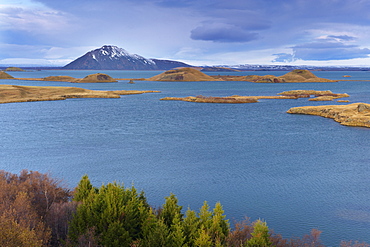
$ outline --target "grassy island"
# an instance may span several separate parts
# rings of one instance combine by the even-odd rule
[[[362,127],[366,127],[370,128],[370,104],[360,103],[353,103],[355,104],[343,105],[333,105],[311,106],[295,107],[288,110],[287,112],[293,114],[304,114],[320,116],[333,119],[343,125],[347,126]]]
[[[305,98],[309,98],[313,96],[317,97],[309,99],[309,101],[326,101],[345,97],[349,97],[349,95],[345,93],[343,94],[339,94],[333,93],[329,90],[325,91],[307,90],[293,90],[291,91],[287,91],[280,93],[276,96],[241,96],[237,95],[222,97],[205,96],[199,95],[200,96],[177,97],[165,97],[160,100],[170,100],[191,102],[200,103],[235,103],[233,104],[240,103],[256,103],[260,99],[292,99]]]
[[[26,71],[18,67],[9,67],[4,70],[6,71],[23,71],[21,72]]]
[[[74,87],[64,87],[42,86],[26,86],[4,85],[0,85],[0,103],[28,102],[39,101],[64,100],[70,98],[120,98],[120,95],[140,94],[145,93],[160,92],[158,91],[138,91],[134,90],[130,91],[123,90],[117,91],[98,91],[85,89]]]

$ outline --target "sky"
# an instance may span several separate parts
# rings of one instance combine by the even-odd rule
[[[107,45],[114,45],[147,58],[167,59],[180,61],[199,66],[206,65],[233,65],[242,64],[285,65],[348,66],[370,66],[370,0],[365,0],[0,0],[0,65],[36,65],[63,66],[91,50]]]

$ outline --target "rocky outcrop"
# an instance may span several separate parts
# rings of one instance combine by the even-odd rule
[[[288,110],[287,113],[294,114],[303,114],[320,116],[333,119],[343,125],[348,126],[362,127],[366,127],[370,128],[370,104],[360,103],[353,103],[355,104],[343,105],[331,105],[315,106],[311,106],[295,107]]]
[[[14,79],[14,77],[3,71],[0,71],[0,79]]]
[[[179,69],[171,70],[167,71],[155,76],[148,79],[146,80],[151,81],[214,81],[218,80],[214,78],[203,73],[196,69],[192,68],[181,68]]]
[[[139,94],[144,93],[159,92],[157,91],[128,91],[124,90],[118,91],[98,91],[79,88],[73,87],[62,87],[40,86],[26,86],[4,85],[0,85],[0,103],[28,102],[38,101],[64,100],[70,98],[120,98],[120,95]]]

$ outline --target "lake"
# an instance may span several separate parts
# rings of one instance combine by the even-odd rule
[[[50,172],[53,177],[61,179],[71,188],[75,187],[82,176],[87,173],[95,186],[115,181],[144,190],[151,206],[160,206],[171,192],[178,197],[180,206],[198,211],[205,200],[213,207],[218,200],[223,206],[228,220],[242,220],[244,216],[266,220],[269,227],[286,238],[308,234],[313,227],[322,230],[322,241],[328,246],[338,246],[341,240],[357,240],[370,242],[370,128],[344,127],[330,119],[314,116],[286,114],[287,109],[297,106],[333,104],[346,104],[333,102],[312,102],[305,98],[293,100],[267,99],[251,104],[207,104],[176,101],[159,101],[164,97],[252,95],[274,95],[284,91],[298,89],[330,90],[336,93],[349,93],[351,103],[359,102],[370,103],[370,81],[342,81],[335,83],[300,83],[262,84],[247,82],[160,82],[138,81],[133,85],[121,80],[117,83],[83,84],[74,84],[66,82],[55,82],[0,80],[0,84],[72,86],[100,90],[160,90],[161,93],[123,96],[119,99],[71,99],[60,101],[0,104],[1,119],[0,169],[18,174],[22,169]],[[9,72],[12,76],[37,78],[52,75],[67,75],[80,78],[98,71],[83,71],[45,70],[46,71]],[[370,73],[365,71],[316,71],[317,76],[332,79],[345,79],[342,75],[351,75],[350,80],[370,80]],[[117,78],[146,78],[161,73],[158,71],[99,71]],[[281,75],[287,73],[276,71],[244,72],[235,74],[268,74]]]

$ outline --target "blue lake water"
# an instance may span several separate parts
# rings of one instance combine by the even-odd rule
[[[160,101],[159,99],[168,96],[184,96],[275,95],[282,91],[298,89],[330,90],[336,93],[349,93],[351,103],[360,102],[370,103],[370,81],[343,81],[335,83],[307,83],[261,84],[246,82],[159,82],[137,81],[134,85],[124,81],[102,84],[73,84],[65,82],[49,82],[0,80],[0,84],[71,86],[102,90],[160,90],[162,93],[123,96],[119,99],[71,99],[60,101],[0,104],[1,117],[0,168],[15,173],[25,169],[51,173],[54,177],[62,179],[72,189],[86,173],[96,186],[116,180],[145,191],[151,205],[160,206],[171,192],[178,196],[180,205],[196,210],[207,200],[212,208],[216,202],[220,201],[228,218],[240,220],[246,215],[253,220],[260,218],[266,220],[269,227],[285,237],[302,236],[314,228],[321,230],[324,243],[328,246],[338,246],[341,240],[357,240],[370,242],[370,128],[345,127],[329,119],[313,116],[286,114],[290,107],[309,105],[340,104],[335,102],[311,102],[307,99],[289,100],[265,100],[252,104],[205,104],[174,101]],[[81,77],[98,71],[54,71],[10,72],[14,77],[45,77],[51,75],[69,75],[75,77]],[[351,75],[351,79],[370,80],[370,73],[365,71],[349,72],[319,72],[314,72],[317,76],[334,79],[344,79],[343,75]],[[161,72],[155,71],[99,71],[117,78],[146,78]],[[244,74],[271,74],[280,75],[286,72],[244,72]]]

